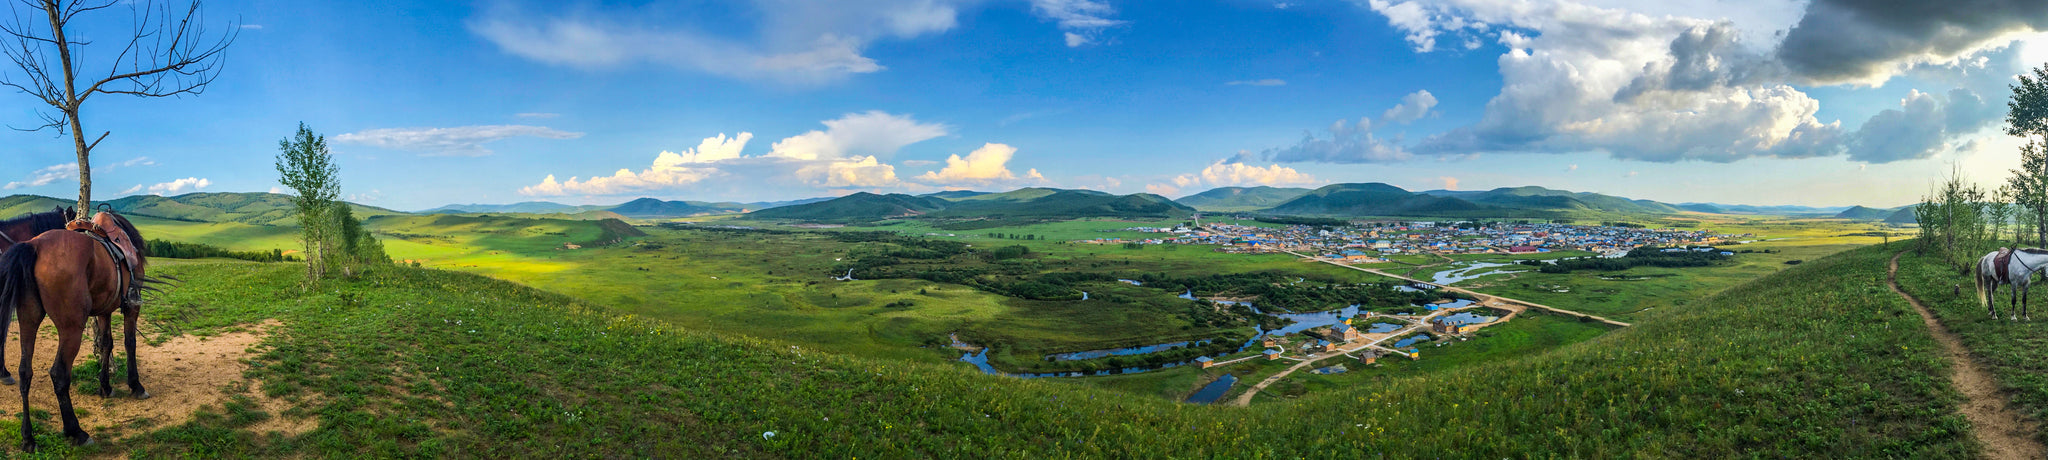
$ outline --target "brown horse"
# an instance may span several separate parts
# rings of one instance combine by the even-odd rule
[[[27,214],[10,219],[0,221],[0,253],[4,253],[6,249],[21,241],[25,241],[50,230],[60,230],[65,227],[65,223],[75,219],[76,212],[70,208],[56,207],[52,211]],[[16,380],[4,364],[4,353],[0,353],[0,384],[15,385]],[[0,317],[0,337],[4,337],[8,331],[11,318]]]
[[[24,451],[35,452],[34,430],[28,415],[36,332],[46,316],[58,328],[58,355],[50,370],[50,380],[60,408],[64,436],[77,446],[91,443],[91,437],[79,426],[70,397],[72,367],[89,317],[98,319],[95,346],[105,359],[111,350],[110,316],[117,311],[124,316],[127,359],[127,382],[132,395],[141,400],[149,397],[140,381],[135,352],[141,285],[147,264],[140,235],[126,219],[107,211],[95,215],[90,228],[106,235],[98,238],[83,232],[62,230],[47,232],[13,246],[0,256],[0,314],[14,309],[22,326],[19,392],[22,399],[21,431]],[[112,397],[107,358],[100,370],[101,396]]]

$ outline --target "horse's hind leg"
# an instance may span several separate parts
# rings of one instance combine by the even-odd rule
[[[29,414],[29,395],[33,380],[31,367],[35,350],[36,332],[40,325],[43,317],[38,307],[33,312],[26,308],[18,310],[21,324],[20,345],[21,357],[18,370],[21,378],[18,388],[22,404],[20,420],[20,430],[22,437],[22,448],[25,452],[34,453],[37,447],[34,437],[34,429]]]
[[[0,385],[14,385],[18,383],[13,376],[12,372],[8,371],[4,362],[4,339],[9,331],[9,325],[12,321],[12,318],[0,317]]]
[[[139,321],[139,306],[129,305],[123,308],[124,328],[124,341],[126,352],[126,375],[132,396],[137,399],[147,399],[152,397],[144,388],[139,377],[139,372],[136,341]]]
[[[113,397],[113,391],[111,385],[111,368],[114,362],[112,353],[111,314],[104,317],[94,318],[94,331],[95,345],[94,352],[99,364],[97,377],[99,385],[98,396],[103,397]]]
[[[60,315],[57,327],[59,334],[58,350],[50,371],[53,387],[59,406],[63,427],[63,434],[75,445],[85,445],[92,442],[91,436],[81,428],[74,411],[71,396],[71,387],[73,379],[72,366],[81,345],[84,329],[83,318],[72,319],[67,325]],[[84,304],[77,307],[83,310]]]

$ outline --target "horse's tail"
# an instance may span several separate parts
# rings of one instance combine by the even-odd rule
[[[34,301],[39,303],[40,297],[35,271],[39,255],[35,245],[25,243],[9,247],[0,257],[0,324],[14,319],[17,309],[26,302]]]
[[[1985,272],[1984,267],[1984,263],[1981,262],[1975,266],[1973,277],[1976,295],[1979,305],[1988,309],[1992,307],[1990,298],[1987,295],[1987,289],[1995,286],[1991,283],[1987,283],[1987,276],[1991,275]]]

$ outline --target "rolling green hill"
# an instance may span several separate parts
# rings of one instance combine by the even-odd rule
[[[641,198],[601,210],[629,217],[640,218],[654,218],[683,217],[712,214],[742,213],[748,205],[737,203],[719,203],[688,201],[666,201],[650,198]]]
[[[980,194],[955,194],[952,200],[929,195],[915,196],[896,194],[880,195],[863,192],[824,202],[759,210],[748,215],[757,218],[839,222],[864,221],[904,217],[1064,219],[1088,217],[1178,217],[1192,214],[1193,209],[1159,196],[1150,194],[1116,195],[1096,191],[1041,188],[1026,188],[1009,192]]]
[[[1437,196],[1455,197],[1479,204],[1513,209],[1549,211],[1588,211],[1618,213],[1657,214],[1672,214],[1682,212],[1681,208],[1649,200],[1636,200],[1589,192],[1573,192],[1534,186],[1501,188],[1485,191],[1458,192],[1439,190],[1421,192]]]
[[[866,192],[860,192],[835,199],[821,202],[765,209],[753,212],[748,215],[756,218],[831,221],[854,220],[869,220],[920,215],[945,208],[948,204],[944,199],[897,194],[878,195]]]
[[[1247,211],[1270,208],[1308,193],[1310,189],[1258,186],[1256,187],[1221,187],[1177,199],[1174,201],[1203,211]]]
[[[578,206],[542,201],[525,202],[499,205],[487,204],[453,204],[418,212],[418,214],[450,214],[495,213],[548,214],[574,214],[589,211],[608,209],[612,206],[588,205]]]
[[[1492,211],[1496,209],[1453,197],[1442,197],[1410,192],[1401,188],[1381,183],[1333,184],[1316,189],[1304,195],[1268,209],[1267,212],[1278,214],[1338,216],[1436,216],[1483,211]]]
[[[1893,212],[1882,220],[1883,223],[1899,225],[1912,224],[1917,224],[1918,222],[1915,210],[1916,206],[1909,205],[1901,208]]]
[[[296,209],[288,195],[266,193],[194,193],[172,197],[164,197],[152,195],[136,195],[108,201],[117,211],[127,214],[142,215],[167,219],[208,222],[232,222],[256,225],[297,225]],[[402,215],[407,213],[381,208],[351,203],[354,215],[360,219],[389,215]]]
[[[987,192],[983,192],[967,190],[953,190],[920,195],[926,197],[932,197],[950,200],[957,200],[971,198],[978,196],[991,194]]]
[[[19,215],[49,211],[57,207],[75,207],[75,202],[53,198],[34,195],[12,195],[0,199],[0,219],[12,218]]]
[[[208,192],[166,197],[151,195],[135,195],[104,202],[123,214],[181,221],[223,223],[236,223],[264,226],[268,225],[297,226],[296,209],[288,195],[265,193],[216,193]],[[0,199],[0,215],[9,217],[23,213],[48,211],[54,206],[74,206],[72,201],[34,195],[14,195]],[[378,216],[408,214],[384,208],[351,203],[355,217],[362,219]]]
[[[1835,215],[1835,218],[1854,220],[1877,221],[1885,220],[1904,208],[1894,209],[1884,209],[1872,208],[1861,206],[1854,206]]]
[[[954,202],[932,215],[943,217],[978,217],[1064,219],[1090,217],[1129,217],[1133,218],[1176,217],[1191,215],[1195,209],[1154,194],[1115,195],[1097,191],[1030,188],[1006,193],[981,195]]]

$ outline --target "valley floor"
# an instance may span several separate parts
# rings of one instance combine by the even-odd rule
[[[198,332],[276,320],[280,325],[258,345],[245,378],[262,396],[292,402],[284,411],[232,403],[201,412],[190,421],[125,436],[70,454],[128,454],[137,456],[618,457],[1214,457],[1393,456],[1517,457],[1971,457],[1979,454],[1939,347],[1904,300],[1883,287],[1890,250],[1871,246],[1808,262],[1628,327],[1542,353],[1419,375],[1385,373],[1290,400],[1241,408],[1191,405],[1068,383],[986,376],[952,363],[928,364],[820,352],[790,342],[717,335],[609,312],[604,307],[475,275],[396,267],[303,292],[297,266],[213,262],[167,265],[162,270],[188,280],[153,306]],[[271,432],[258,423],[272,417],[307,421],[316,427],[302,433]],[[2031,411],[2040,401],[2023,395],[2015,401]],[[1900,280],[1911,291],[1910,263]]]

